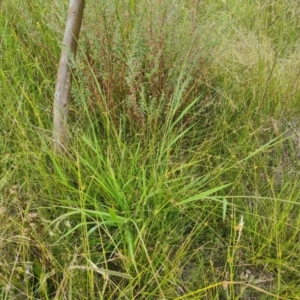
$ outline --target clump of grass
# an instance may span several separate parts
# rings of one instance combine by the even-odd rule
[[[7,55],[1,57],[1,91],[2,107],[0,153],[0,221],[1,227],[0,242],[0,299],[242,299],[250,297],[288,299],[297,299],[299,280],[297,246],[299,235],[299,178],[298,61],[298,7],[296,1],[266,1],[262,4],[225,1],[206,3],[199,1],[151,1],[114,1],[87,4],[72,94],[71,137],[70,152],[62,157],[54,154],[51,148],[51,116],[54,81],[67,4],[53,2],[54,10],[42,1],[19,1],[18,5],[6,0],[1,5],[0,27],[2,32],[1,46]]]

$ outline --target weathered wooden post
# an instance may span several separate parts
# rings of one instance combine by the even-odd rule
[[[76,56],[77,46],[83,15],[85,0],[70,0],[68,16],[64,36],[60,59],[58,69],[55,90],[53,109],[53,144],[55,152],[61,152],[66,150],[68,139],[68,130],[67,121],[69,113],[70,97],[70,92],[72,81],[72,64],[74,61]]]

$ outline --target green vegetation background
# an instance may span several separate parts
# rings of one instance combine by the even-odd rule
[[[135,0],[87,1],[77,58],[74,67],[70,124],[70,143],[68,155],[53,154],[51,137],[53,92],[68,5],[68,1],[49,1],[3,0],[0,4],[0,105],[0,299],[255,299],[300,299],[299,215],[300,139],[299,99],[300,7],[297,0],[238,1],[234,0],[201,1],[197,0]]]

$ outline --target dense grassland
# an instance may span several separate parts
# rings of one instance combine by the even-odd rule
[[[55,80],[67,10],[68,1],[4,0],[0,2],[0,95],[1,107],[0,130],[0,299],[98,299],[208,299],[300,299],[300,127],[300,83],[300,7],[297,0],[228,1],[172,0],[133,0],[87,1],[77,58],[74,64],[74,81],[72,93],[69,152],[63,155],[56,155],[52,149],[52,106]]]

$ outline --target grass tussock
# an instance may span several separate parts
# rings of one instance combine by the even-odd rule
[[[20,0],[16,3],[4,0],[0,5],[1,53],[0,71],[2,108],[0,122],[0,299],[268,299],[299,299],[299,165],[300,152],[299,113],[299,6],[297,1],[212,1],[101,1],[97,4],[87,2],[75,68],[70,121],[70,151],[64,156],[53,154],[51,137],[52,105],[55,77],[68,3]]]

